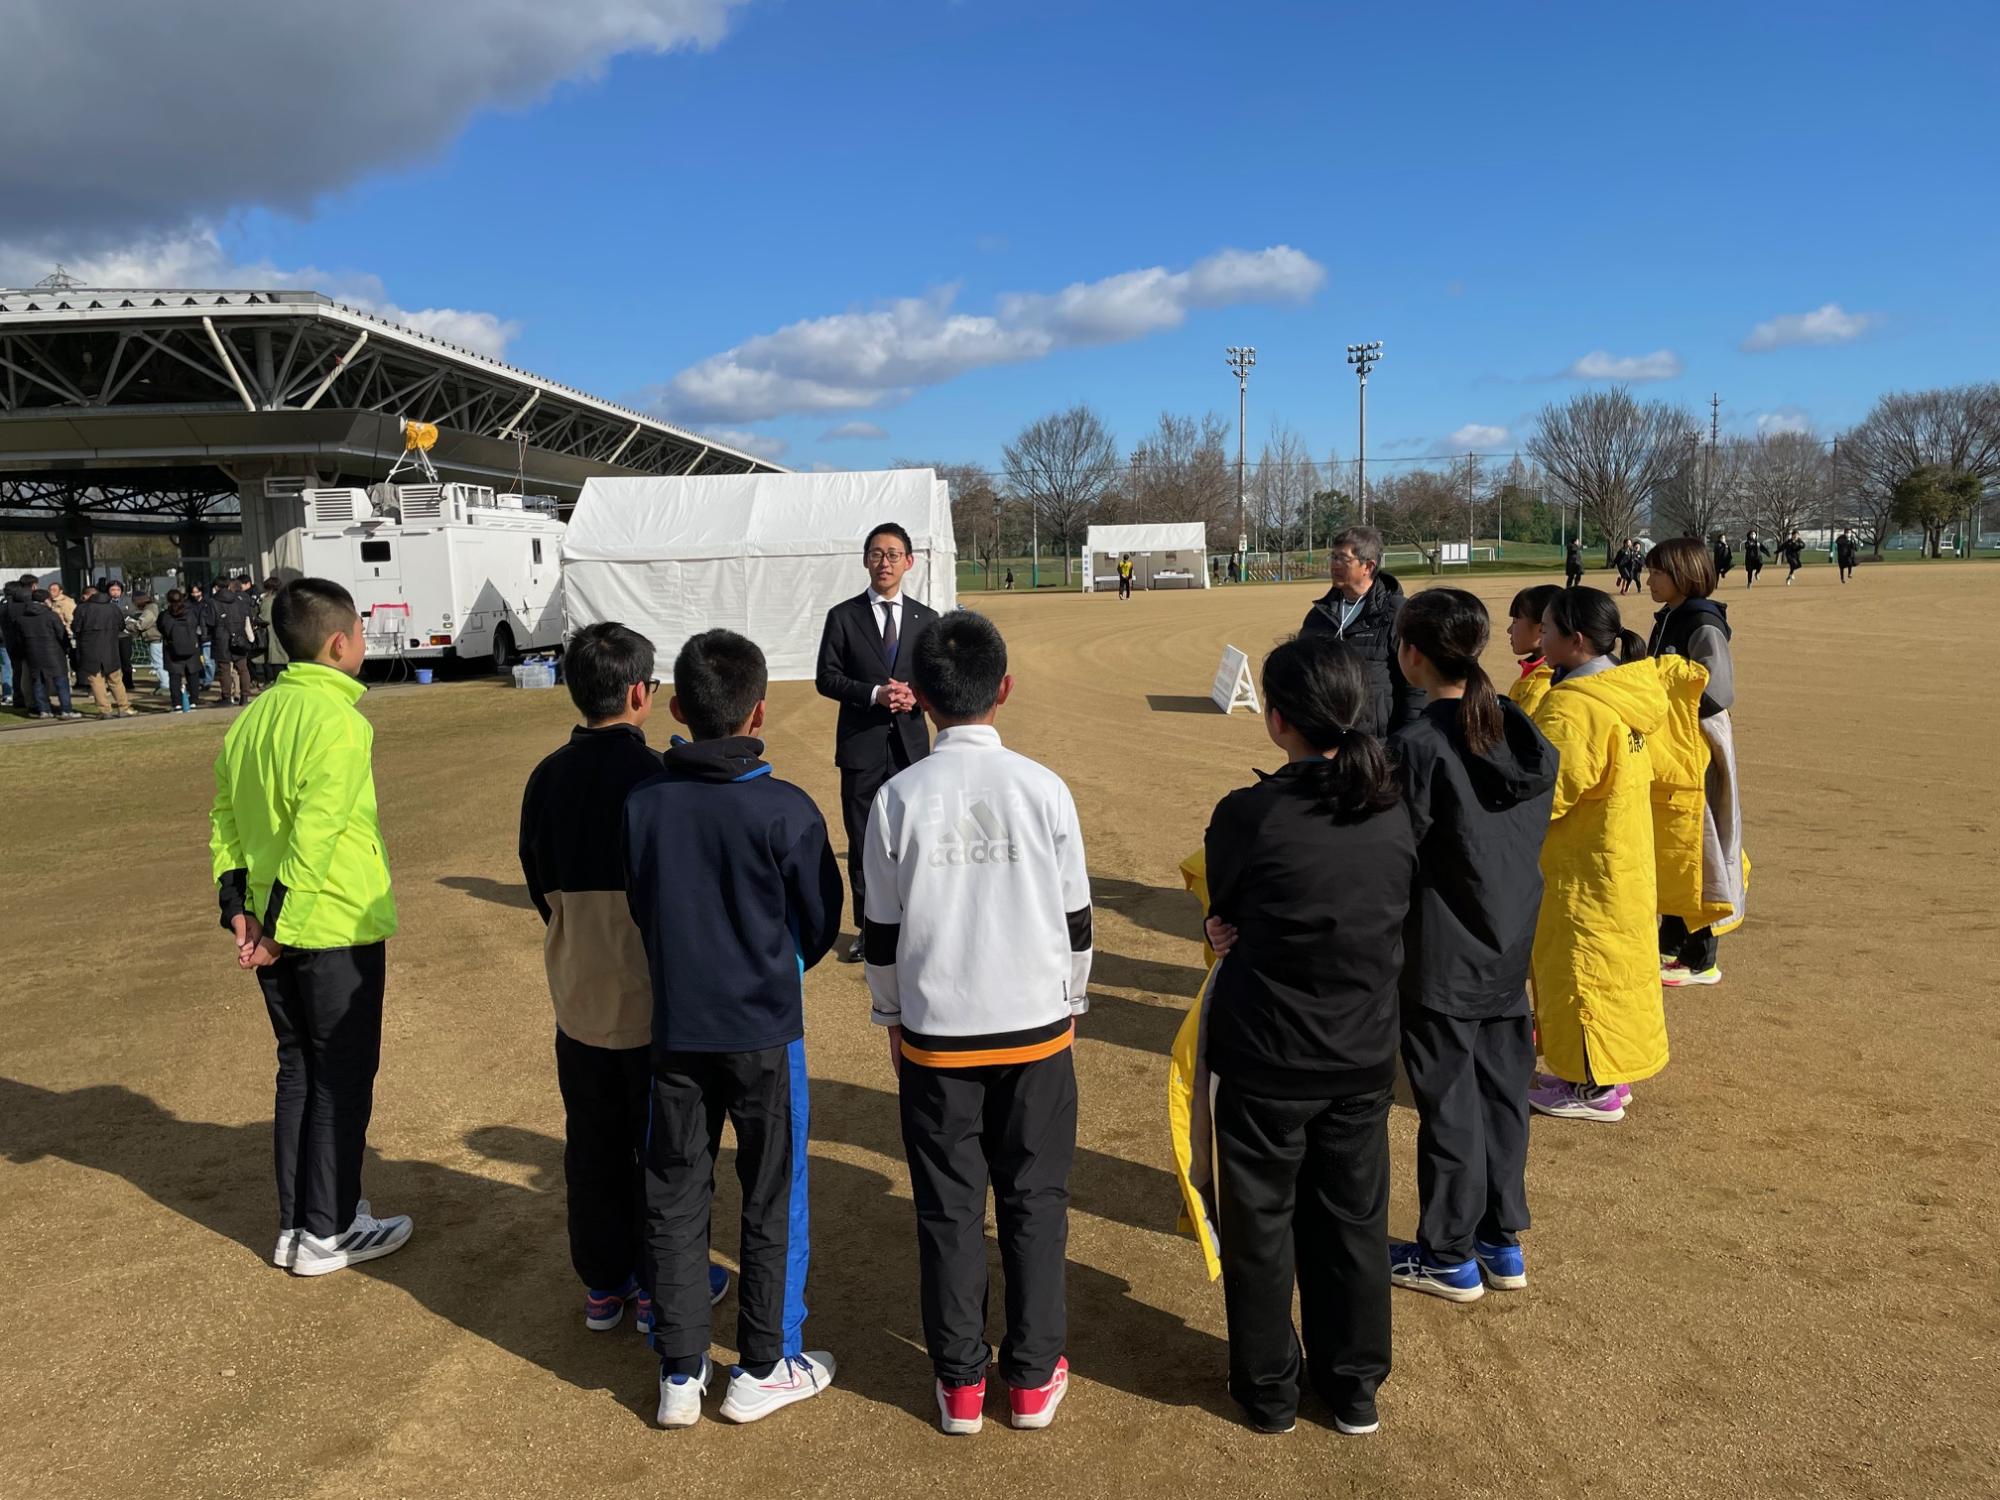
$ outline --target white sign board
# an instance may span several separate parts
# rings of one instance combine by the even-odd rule
[[[1247,656],[1232,645],[1225,648],[1211,688],[1211,697],[1221,711],[1228,715],[1240,706],[1255,712],[1261,712]]]
[[[1441,564],[1446,565],[1469,565],[1471,558],[1471,544],[1448,542],[1441,545]]]

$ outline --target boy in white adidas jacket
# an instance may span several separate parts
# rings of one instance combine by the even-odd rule
[[[1006,1281],[1006,1332],[998,1357],[1015,1428],[1047,1427],[1067,1388],[1065,1258],[1069,1175],[1075,1147],[1077,1098],[1072,1056],[1074,1017],[1085,1012],[1091,955],[1091,905],[1080,825],[1070,791],[1052,771],[1003,747],[992,721],[1011,691],[1004,640],[988,619],[959,610],[929,626],[915,650],[911,685],[939,732],[932,753],[886,783],[873,804],[866,833],[864,948],[875,1022],[888,1028],[918,1228],[922,1314],[944,1432],[978,1432],[985,1394],[987,1259],[983,1225],[990,1176]]]

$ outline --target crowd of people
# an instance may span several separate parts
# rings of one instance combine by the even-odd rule
[[[234,706],[246,703],[284,666],[285,654],[271,631],[271,608],[280,584],[274,577],[259,587],[245,575],[170,589],[158,597],[144,590],[129,596],[121,579],[101,578],[74,601],[58,581],[40,586],[32,573],[5,584],[0,601],[0,697],[17,712],[33,718],[72,721],[84,718],[74,693],[88,692],[100,718],[125,718],[138,714],[135,669],[142,650],[157,693],[171,711],[186,713],[204,706]],[[202,700],[211,687],[218,688],[212,705]]]
[[[1309,1385],[1344,1433],[1372,1432],[1391,1359],[1392,1286],[1464,1302],[1526,1287],[1528,1118],[1617,1123],[1668,1059],[1665,990],[1720,982],[1716,939],[1742,918],[1744,874],[1732,736],[1730,630],[1706,544],[1671,540],[1644,558],[1658,612],[1649,642],[1625,629],[1611,594],[1547,584],[1515,597],[1507,630],[1522,671],[1503,697],[1479,664],[1491,627],[1480,600],[1453,587],[1406,595],[1381,567],[1380,533],[1352,527],[1332,540],[1332,589],[1262,665],[1265,728],[1285,764],[1218,802],[1206,832],[1205,936],[1217,959],[1190,1021],[1194,1065],[1175,1106],[1183,1185],[1209,1225],[1225,1293],[1231,1391],[1257,1431],[1288,1432]],[[821,812],[763,758],[768,670],[757,644],[723,629],[695,635],[674,661],[666,711],[683,729],[662,756],[645,738],[662,686],[649,641],[619,624],[597,624],[571,641],[565,680],[583,723],[527,779],[520,824],[521,868],[542,921],[565,1125],[569,1239],[589,1330],[618,1327],[629,1307],[657,1356],[660,1425],[698,1423],[711,1380],[711,1312],[730,1280],[709,1258],[713,1180],[725,1119],[734,1127],[742,1216],[736,1347],[720,1415],[753,1422],[828,1388],[837,1362],[803,1343],[811,1238],[802,975],[839,946],[844,883]],[[866,539],[869,591],[828,611],[819,688],[843,705],[837,742],[866,986],[896,1084],[920,1259],[916,1294],[943,1432],[980,1430],[989,1368],[998,1367],[1014,1427],[1048,1426],[1067,1391],[1066,1233],[1078,1103],[1071,1047],[1088,1005],[1093,913],[1080,819],[1060,776],[1004,747],[994,721],[1014,688],[1000,631],[968,610],[940,616],[902,595],[909,539],[889,526]],[[239,966],[257,973],[278,1040],[276,1265],[311,1277],[394,1252],[411,1238],[411,1218],[376,1216],[360,1188],[394,904],[375,807],[369,722],[355,710],[365,639],[351,596],[309,578],[278,593],[271,624],[295,663],[224,738],[212,819],[213,874]],[[1399,1052],[1419,1108],[1417,1237],[1389,1238],[1387,1111]],[[1005,1281],[1005,1334],[996,1356],[986,1343],[988,1189]]]

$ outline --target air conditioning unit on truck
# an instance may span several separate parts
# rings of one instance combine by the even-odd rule
[[[559,648],[563,637],[561,554],[565,525],[552,514],[528,508],[522,497],[469,483],[429,483],[304,490],[303,572],[339,583],[350,591],[363,617],[370,656],[417,658],[491,658],[496,670],[506,671],[525,651]]]

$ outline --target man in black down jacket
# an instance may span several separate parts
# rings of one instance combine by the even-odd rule
[[[1405,599],[1396,576],[1381,572],[1382,536],[1376,528],[1356,526],[1339,531],[1328,545],[1332,588],[1309,609],[1299,633],[1330,632],[1359,654],[1369,678],[1372,719],[1356,726],[1381,740],[1400,726],[1416,719],[1424,709],[1425,695],[1406,681],[1397,663],[1396,621]]]
[[[48,606],[44,590],[34,589],[28,604],[16,606],[15,617],[24,645],[31,676],[34,717],[72,719],[82,717],[72,709],[68,659],[69,634],[60,617]]]

